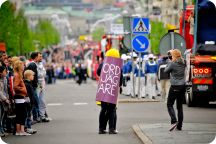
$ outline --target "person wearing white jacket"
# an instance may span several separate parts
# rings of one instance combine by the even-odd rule
[[[44,67],[42,62],[39,62],[38,65],[38,86],[37,90],[39,98],[39,115],[42,122],[49,122],[49,120],[46,116],[46,104],[44,95],[46,94],[44,94],[45,90],[45,83],[46,71]]]

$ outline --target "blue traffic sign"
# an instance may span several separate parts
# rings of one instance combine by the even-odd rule
[[[149,34],[149,18],[133,18],[132,23],[132,30],[130,30],[134,33],[132,34]]]
[[[145,36],[141,35],[137,35],[133,37],[132,42],[132,47],[135,51],[140,52],[144,52],[148,49],[149,45],[149,41]]]

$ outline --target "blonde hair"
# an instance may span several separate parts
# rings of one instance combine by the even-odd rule
[[[176,49],[172,50],[171,49],[171,53],[173,61],[175,61],[179,58],[183,59],[182,58],[182,55],[180,50]]]
[[[26,70],[24,73],[24,79],[27,79],[31,76],[35,74],[32,70]]]
[[[16,61],[15,62],[13,68],[15,73],[16,71],[22,79],[23,76],[23,71],[22,67],[24,66],[23,62],[19,60],[18,60]]]
[[[19,60],[20,60],[20,58],[15,56],[14,57],[13,56],[11,60],[12,64],[12,67],[14,67],[15,62]]]

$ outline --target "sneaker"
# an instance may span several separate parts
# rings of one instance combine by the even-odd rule
[[[24,132],[20,132],[20,136],[30,136],[31,134]]]
[[[27,128],[26,132],[30,134],[34,134],[37,133],[37,130],[35,130],[31,128]]]
[[[119,133],[115,130],[111,130],[110,129],[109,134],[117,134]]]
[[[8,136],[10,134],[8,132],[4,132],[4,136]]]
[[[43,122],[42,121],[42,119],[40,118],[38,118],[36,119],[37,123]]]
[[[169,130],[169,131],[173,131],[177,126],[177,122],[173,124],[172,124]]]
[[[40,121],[42,122],[49,122],[51,121],[47,118],[45,118]]]
[[[182,131],[182,128],[177,126],[176,129],[178,131]]]
[[[50,121],[52,121],[52,118],[48,117],[45,118],[48,119]]]
[[[104,130],[99,130],[98,134],[105,134],[108,133]]]
[[[15,133],[16,136],[20,136],[20,133],[18,132]]]
[[[5,133],[1,132],[0,133],[0,137],[5,137]]]
[[[119,133],[117,129],[114,130],[116,131],[114,132]]]

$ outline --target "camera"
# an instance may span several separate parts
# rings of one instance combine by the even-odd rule
[[[168,51],[167,54],[169,59],[172,60],[172,56],[170,51]]]

